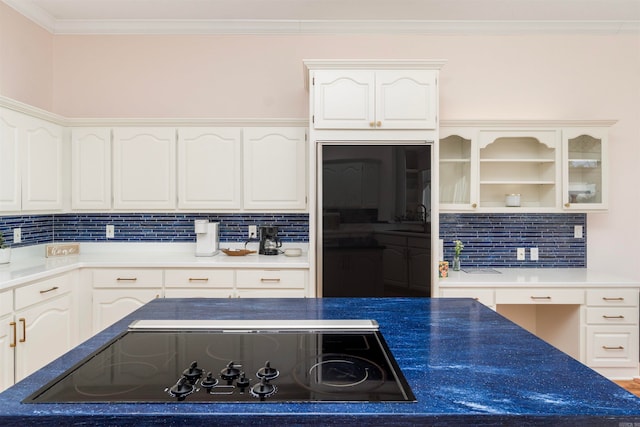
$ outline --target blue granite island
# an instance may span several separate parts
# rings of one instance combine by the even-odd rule
[[[545,425],[617,426],[640,424],[640,400],[598,374],[475,301],[464,299],[352,299],[156,299],[14,386],[0,394],[0,426],[47,425],[116,425],[120,426],[195,425],[378,425],[399,426],[432,425]],[[416,403],[222,403],[208,404],[181,402],[158,404],[22,404],[23,399],[126,329],[133,320],[140,319],[375,319],[417,399]]]

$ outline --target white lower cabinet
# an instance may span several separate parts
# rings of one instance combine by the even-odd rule
[[[155,298],[161,297],[163,284],[163,271],[159,269],[94,269],[92,273],[93,296],[92,294],[93,332],[96,333],[111,325]]]
[[[272,270],[252,269],[236,270],[236,284],[238,297],[273,297],[277,298],[286,297],[305,297],[306,284],[308,275],[306,270]]]
[[[586,364],[608,377],[621,378],[638,375],[639,346],[638,335],[638,289],[621,289],[611,288],[609,289],[593,289],[587,291],[586,326]]]
[[[234,296],[234,287],[235,275],[234,270],[228,269],[177,269],[173,270],[165,270],[164,295],[167,298],[230,298]]]
[[[0,374],[0,385],[3,389],[24,378],[74,347],[78,342],[78,327],[76,306],[73,295],[74,286],[72,273],[35,282],[11,291],[3,292],[0,296],[2,327],[0,331],[0,342],[2,346],[2,370]]]
[[[638,288],[555,288],[530,286],[526,288],[448,287],[440,287],[440,296],[450,298],[472,298],[495,310],[515,323],[607,377],[613,379],[630,378],[639,374],[639,329],[638,324],[639,312],[638,308],[639,300]]]

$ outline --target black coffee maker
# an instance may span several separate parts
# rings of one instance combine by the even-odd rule
[[[275,226],[260,226],[259,229],[260,241],[259,250],[259,254],[266,255],[278,255],[280,252],[279,248],[283,245],[277,236],[278,232],[278,228]]]

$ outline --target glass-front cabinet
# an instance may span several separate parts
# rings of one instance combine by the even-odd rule
[[[439,186],[440,210],[459,212],[472,211],[497,213],[506,212],[532,212],[595,211],[607,209],[607,179],[608,173],[607,142],[608,128],[616,122],[609,121],[557,122],[526,121],[510,122],[470,122],[461,121],[448,123],[440,128],[439,151]]]
[[[607,133],[605,128],[564,128],[563,133],[563,154],[565,165],[563,172],[563,208],[570,210],[594,210],[607,208],[607,161],[606,157],[607,149]]]
[[[477,208],[477,194],[476,181],[477,167],[475,143],[477,133],[476,129],[462,128],[441,128],[440,132],[439,161],[440,210],[471,210]]]

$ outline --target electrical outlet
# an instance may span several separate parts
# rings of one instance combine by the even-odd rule
[[[13,242],[14,244],[21,243],[22,239],[21,234],[21,228],[14,228],[13,231]]]
[[[539,257],[539,255],[538,248],[536,247],[530,249],[530,260],[533,261],[538,261]]]
[[[525,248],[517,248],[517,260],[525,260]]]
[[[574,228],[574,238],[583,238],[583,229],[582,225],[575,225]]]
[[[106,225],[106,238],[114,238],[115,231],[114,226],[115,225]]]
[[[249,225],[248,228],[248,238],[253,239],[251,238],[256,239],[258,238],[257,231],[257,225]]]

